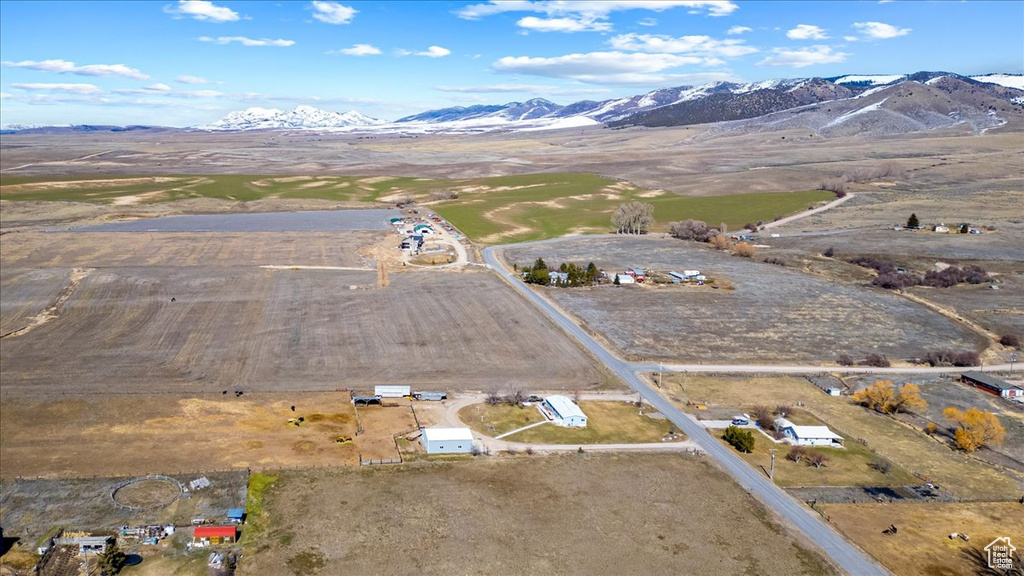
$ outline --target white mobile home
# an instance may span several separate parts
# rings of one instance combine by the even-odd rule
[[[471,429],[463,427],[439,427],[435,428],[422,428],[421,442],[428,454],[459,453],[471,453],[474,442]]]
[[[842,447],[843,443],[843,437],[833,432],[826,426],[800,426],[796,425],[784,418],[780,418],[775,420],[775,428],[782,433],[792,444],[802,446],[815,446]]]

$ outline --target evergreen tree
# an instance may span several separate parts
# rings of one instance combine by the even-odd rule
[[[908,228],[919,228],[920,224],[919,220],[915,213],[912,213],[910,217],[908,218],[906,226]]]
[[[592,284],[596,283],[599,277],[599,270],[593,262],[590,262],[587,267],[586,275],[586,279],[588,283]]]

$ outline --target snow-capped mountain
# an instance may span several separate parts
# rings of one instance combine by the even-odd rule
[[[372,118],[353,111],[338,113],[302,105],[291,111],[254,107],[241,111],[233,111],[211,124],[199,128],[209,130],[231,131],[265,129],[307,129],[340,128],[358,126],[370,126],[383,124],[384,121]]]

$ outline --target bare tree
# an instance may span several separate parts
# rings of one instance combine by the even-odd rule
[[[460,196],[458,193],[450,189],[436,189],[430,191],[430,198],[434,201],[438,201],[456,199]]]
[[[493,384],[488,388],[485,402],[489,405],[494,405],[500,403],[502,400],[500,384]]]
[[[822,452],[814,450],[808,450],[805,457],[809,464],[813,466],[814,468],[819,469],[827,464],[832,459],[828,455]]]
[[[411,193],[405,192],[398,195],[394,198],[395,205],[406,205],[412,203],[414,199]]]
[[[508,401],[512,404],[518,405],[525,401],[527,397],[526,388],[521,382],[511,382],[508,386],[509,395],[508,396]]]
[[[577,388],[573,390],[572,397],[573,401],[578,404],[580,402],[581,396],[581,389]]]
[[[635,234],[645,234],[654,222],[653,213],[653,205],[640,202],[628,202],[630,203],[620,204],[612,216],[612,223],[618,233]]]
[[[680,222],[675,222],[670,224],[670,232],[674,237],[685,240],[691,240],[701,242],[707,242],[710,238],[718,233],[717,229],[709,226],[705,221],[688,219]]]

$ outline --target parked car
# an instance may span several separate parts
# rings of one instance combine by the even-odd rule
[[[745,418],[739,417],[735,417],[731,422],[732,425],[739,426],[745,426],[750,424],[749,420]]]

